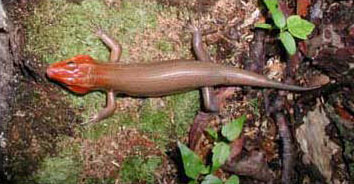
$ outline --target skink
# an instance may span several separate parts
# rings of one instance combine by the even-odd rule
[[[201,43],[200,32],[195,28],[193,36],[193,44],[198,60],[177,60],[157,62],[153,62],[146,64],[118,64],[122,49],[120,44],[100,30],[96,33],[111,50],[110,63],[99,62],[87,55],[80,55],[66,60],[51,64],[47,69],[47,77],[62,84],[72,91],[81,94],[85,94],[89,92],[98,90],[107,92],[107,107],[91,118],[90,122],[96,122],[108,117],[113,113],[116,107],[115,102],[115,94],[124,94],[129,96],[146,97],[158,97],[191,90],[205,87],[220,86],[237,86],[241,85],[272,88],[295,91],[305,91],[314,89],[319,87],[310,87],[310,88],[284,84],[267,78],[264,76],[245,70],[225,66],[206,61],[210,60]],[[205,89],[205,94],[209,91]]]

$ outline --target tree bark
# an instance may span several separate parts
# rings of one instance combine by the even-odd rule
[[[3,6],[2,1],[0,1],[0,80],[0,140],[0,179],[1,183],[6,183],[6,177],[4,165],[6,159],[4,158],[6,149],[6,132],[8,123],[11,121],[12,116],[12,112],[11,105],[14,98],[14,90],[13,86],[15,69],[14,65],[13,60],[10,42],[10,35],[12,28],[11,24],[10,24],[6,13]]]

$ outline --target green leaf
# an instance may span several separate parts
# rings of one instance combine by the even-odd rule
[[[187,183],[189,184],[198,184],[198,181],[196,180],[192,180]]]
[[[272,18],[275,24],[278,28],[282,29],[284,28],[286,24],[285,17],[281,11],[279,10],[275,10],[277,11],[273,11],[272,14]]]
[[[285,27],[286,23],[285,17],[282,11],[279,10],[278,5],[278,0],[264,0],[264,2],[271,13],[272,17],[273,20],[275,24],[278,28],[283,29]]]
[[[201,184],[223,184],[222,180],[215,176],[210,174],[211,175],[207,175],[204,179]]]
[[[233,141],[234,139],[238,138],[242,131],[243,125],[246,119],[246,116],[244,115],[229,123],[227,124],[222,127],[222,132],[221,132],[223,136],[227,138],[229,141]]]
[[[274,28],[273,27],[271,24],[261,23],[256,23],[255,26],[256,28],[269,29],[269,30]]]
[[[290,33],[294,36],[301,39],[307,39],[307,36],[310,35],[315,27],[316,26],[312,23],[304,19],[297,15],[293,15],[287,18],[287,26]]]
[[[207,173],[209,169],[206,167],[204,165],[200,158],[192,151],[185,145],[182,143],[178,142],[178,146],[180,150],[182,157],[184,167],[186,175],[191,178],[193,179],[197,179],[199,175],[199,174],[203,174]]]
[[[218,134],[216,130],[215,132],[215,130],[211,128],[207,128],[206,130],[211,137],[215,140],[219,139],[218,138]]]
[[[264,0],[264,2],[266,6],[270,11],[278,8],[278,0]]]
[[[213,166],[212,167],[212,172],[216,171],[219,168],[225,163],[228,158],[230,154],[230,146],[227,144],[223,142],[220,142],[216,144],[212,150],[213,154],[212,159]]]
[[[294,39],[290,33],[286,31],[285,32],[281,32],[279,36],[281,41],[289,55],[294,55],[296,51],[296,44]]]
[[[224,183],[227,184],[239,184],[240,182],[239,181],[239,177],[237,175],[233,175]]]

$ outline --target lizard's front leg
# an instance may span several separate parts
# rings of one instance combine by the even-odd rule
[[[90,123],[98,122],[112,115],[114,112],[116,108],[115,95],[115,94],[112,90],[108,92],[107,93],[107,103],[106,107],[99,112],[90,119],[89,122]]]
[[[121,56],[122,50],[122,48],[120,44],[114,39],[100,29],[96,30],[96,35],[109,47],[111,51],[110,56],[110,62],[119,62]],[[98,122],[112,115],[114,112],[116,108],[115,93],[112,89],[107,92],[107,98],[106,107],[99,112],[91,118],[89,122]]]
[[[101,29],[99,28],[96,32],[95,34],[109,47],[111,51],[110,56],[110,62],[119,62],[122,52],[122,46],[117,41],[107,34]]]

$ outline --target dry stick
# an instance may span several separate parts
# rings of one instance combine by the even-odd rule
[[[293,173],[294,163],[294,152],[291,134],[289,128],[287,124],[287,121],[283,113],[280,112],[276,114],[276,123],[277,121],[280,137],[282,141],[282,157],[283,161],[282,174],[282,183],[291,183],[291,177]]]
[[[293,171],[294,169],[294,148],[293,144],[292,135],[288,125],[288,122],[286,117],[284,114],[284,109],[286,109],[284,102],[286,101],[285,97],[281,95],[277,95],[274,100],[269,98],[270,94],[271,93],[267,93],[265,94],[264,95],[265,101],[269,102],[273,102],[267,107],[269,107],[268,109],[267,116],[271,116],[277,124],[279,135],[281,142],[281,147],[280,149],[282,161],[282,172],[281,179],[282,183],[291,183],[291,180],[294,173]]]
[[[271,103],[269,96],[272,93],[268,90],[265,90],[264,96],[266,111],[267,114],[275,114],[275,119],[277,123],[281,141],[282,141],[282,173],[282,183],[289,183],[291,180],[294,158],[293,155],[293,147],[292,143],[291,134],[285,118],[283,113],[281,112],[284,106],[284,97],[279,96],[274,100],[278,103]],[[250,70],[260,73],[262,72],[265,65],[265,46],[264,39],[265,35],[264,31],[259,31],[257,30],[255,34],[255,40],[252,46],[251,52],[250,54],[251,58],[249,58],[257,63],[252,63],[248,66]],[[288,76],[293,76],[294,66],[299,61],[292,61],[287,71]],[[295,60],[300,58],[294,58]]]
[[[254,41],[251,46],[250,51],[250,61],[254,61],[252,62],[245,63],[246,66],[245,67],[246,69],[257,73],[262,74],[265,64],[265,42],[264,44],[265,36],[265,31],[263,30],[256,30],[255,33],[254,37]]]
[[[251,46],[250,51],[250,56],[249,61],[254,61],[252,62],[245,63],[245,69],[250,70],[260,74],[262,74],[263,71],[266,64],[265,49],[266,32],[265,31],[261,29],[257,29],[255,32],[254,40]],[[270,90],[265,89],[264,91],[263,89],[264,95],[264,101],[266,109],[265,110],[267,114],[267,116],[271,114],[271,110],[269,110],[269,108],[274,109],[273,105],[270,103],[268,95],[272,93],[271,92]],[[256,175],[257,179],[263,179],[267,178],[268,181],[272,182],[274,179],[274,175],[271,174],[273,173],[262,172]],[[268,177],[263,177],[263,176],[267,176]]]
[[[287,119],[284,115],[284,111],[280,109],[286,109],[284,103],[286,98],[277,95],[277,101],[279,100],[280,103],[276,112],[275,110],[275,117],[278,127],[279,133],[282,143],[282,157],[283,161],[282,168],[282,183],[291,183],[291,179],[293,174],[294,164],[294,154],[293,143],[291,137],[291,133],[287,123]],[[286,73],[285,80],[288,82],[292,83],[294,77],[296,72],[297,67],[301,60],[299,51],[298,53],[297,51],[293,57],[287,56],[287,67],[285,73]],[[287,18],[289,16],[290,8],[289,10],[286,1],[282,1],[279,6]]]
[[[291,131],[289,129],[288,122],[282,111],[278,111],[275,115],[276,120],[278,127],[279,134],[282,142],[282,162],[282,183],[291,183],[292,176],[296,173],[292,171],[295,169],[294,168],[295,156],[295,151],[293,143]],[[291,83],[292,83],[297,69],[301,59],[301,55],[298,51],[292,56],[287,55],[287,64],[285,80]],[[282,101],[282,105],[280,105],[281,109],[287,109],[284,104],[284,103],[286,99],[287,98],[279,96],[276,98]]]

